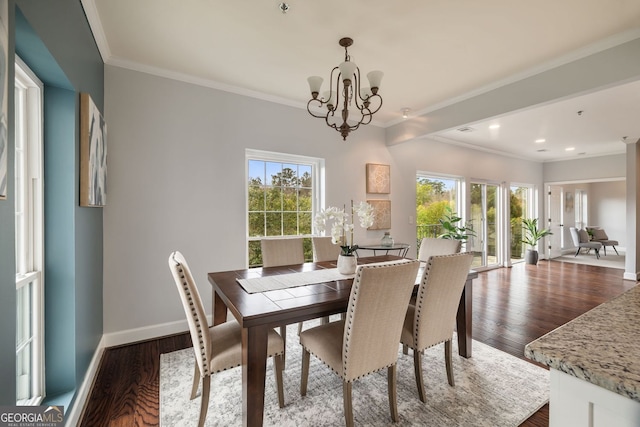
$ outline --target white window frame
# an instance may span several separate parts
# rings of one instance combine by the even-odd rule
[[[312,227],[314,227],[313,223],[313,219],[318,212],[324,207],[325,199],[325,192],[324,188],[325,176],[325,160],[321,158],[268,151],[253,149],[245,149],[245,215],[249,210],[249,191],[248,180],[249,172],[248,167],[250,160],[308,165],[312,167]],[[262,237],[254,236],[249,237],[249,223],[247,215],[246,220],[246,229],[245,234],[247,242],[260,240]],[[316,229],[312,229],[312,234],[301,234],[302,237],[309,237],[316,233]],[[244,264],[249,264],[248,254]]]
[[[16,221],[20,215],[25,218],[23,225],[16,229],[16,239],[22,239],[20,245],[16,244],[16,291],[28,294],[29,312],[23,311],[24,306],[19,306],[22,298],[16,298],[17,327],[28,323],[30,332],[24,341],[16,343],[16,370],[18,366],[18,358],[22,350],[31,344],[30,369],[28,375],[22,376],[16,371],[17,405],[39,405],[45,396],[44,352],[44,240],[43,171],[43,101],[43,84],[20,58],[16,56],[15,73],[15,106],[16,174],[24,172],[20,183],[16,178]],[[21,388],[26,380],[31,392],[25,398]]]

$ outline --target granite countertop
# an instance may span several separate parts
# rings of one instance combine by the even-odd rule
[[[541,363],[550,367],[594,384],[621,395],[640,402],[640,286],[636,286],[621,295],[598,306],[568,323],[526,345],[525,350],[525,357]]]

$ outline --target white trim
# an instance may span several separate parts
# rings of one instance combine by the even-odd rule
[[[110,347],[128,344],[177,334],[184,333],[189,331],[187,319],[176,321],[119,331],[103,334],[104,347]],[[211,315],[208,315],[207,318],[210,325],[214,323]]]
[[[103,335],[95,351],[82,383],[76,393],[75,399],[72,404],[67,410],[65,416],[66,420],[64,425],[71,426],[75,426],[79,424],[82,415],[88,398],[93,386],[95,380],[105,347],[104,343],[105,339],[104,335]]]
[[[80,0],[92,33],[102,59],[102,61],[106,63],[111,57],[111,53],[106,35],[103,28],[95,2],[95,0]]]

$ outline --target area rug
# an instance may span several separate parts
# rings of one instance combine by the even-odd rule
[[[354,383],[352,393],[354,418],[357,426],[518,426],[547,402],[549,394],[549,371],[478,342],[473,341],[473,358],[466,359],[457,355],[457,343],[453,358],[455,387],[448,386],[444,362],[444,348],[442,344],[426,351],[423,357],[423,364],[427,403],[422,403],[418,397],[413,371],[413,358],[411,352],[405,356],[399,348],[397,392],[399,419],[397,424],[392,423],[389,411],[386,370],[368,376]],[[300,397],[301,352],[294,325],[288,327],[286,368],[283,375],[285,391],[285,408],[278,407],[272,360],[268,361],[265,394],[264,425],[284,427],[317,426],[344,426],[342,391],[342,383],[334,373],[312,356],[311,361],[307,396]],[[194,359],[193,350],[190,348],[161,355],[160,382],[160,427],[193,426],[197,424],[201,397],[189,401]],[[215,374],[211,380],[211,396],[205,426],[238,426],[242,425],[241,368]]]
[[[576,256],[567,254],[553,259],[553,260],[565,262],[583,264],[602,267],[621,269],[625,270],[625,254],[619,250],[619,255],[616,255],[615,251],[609,248],[606,256],[603,255],[603,251],[601,251],[601,255],[598,260],[593,253],[589,254],[580,254]]]

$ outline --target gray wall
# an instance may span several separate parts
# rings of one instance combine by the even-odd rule
[[[625,178],[626,174],[626,155],[624,154],[605,156],[584,158],[573,160],[543,163],[543,170],[545,182],[571,182],[586,181],[590,182],[608,179],[616,179]]]
[[[100,209],[80,208],[78,202],[79,92],[89,92],[100,109],[103,104],[103,65],[79,0],[60,0],[53,2],[18,0],[10,3],[10,40],[15,40],[16,50],[45,84],[44,128],[45,144],[45,247],[48,254],[45,259],[45,279],[47,394],[50,399],[56,394],[73,391],[83,379],[102,334],[102,213]],[[5,344],[0,351],[0,405],[15,404],[15,295],[13,181],[11,176],[8,201],[0,201],[0,278],[2,282],[0,298],[1,341]],[[9,172],[13,174],[13,138],[10,126]],[[13,91],[9,93],[9,123],[13,122]],[[8,58],[13,62],[13,49]],[[17,7],[14,20],[14,3]],[[9,78],[13,82],[13,70]]]
[[[343,141],[338,132],[328,128],[322,120],[312,118],[305,110],[284,106],[112,66],[106,66],[106,118],[109,128],[109,202],[104,211],[104,326],[107,333],[185,319],[167,264],[167,258],[172,250],[181,250],[189,261],[204,300],[211,301],[211,289],[205,275],[209,271],[243,268],[246,264],[245,181],[245,148],[326,158],[326,205],[338,206],[365,199],[365,163],[389,163],[393,162],[383,141],[384,130],[371,125],[362,127]],[[356,227],[357,241],[381,239],[382,231],[368,231]],[[401,190],[392,177],[393,195]],[[392,176],[398,169],[392,163]]]
[[[589,194],[589,221],[590,225],[599,226],[605,230],[609,238],[618,241],[621,248],[627,248],[626,215],[626,181],[612,181],[610,182],[597,182],[590,185],[591,190]]]
[[[364,179],[366,162],[391,164],[391,194],[370,199],[392,199],[392,235],[396,241],[415,242],[415,224],[409,224],[409,216],[415,217],[415,179],[417,170],[458,174],[468,179],[479,178],[542,185],[542,167],[540,163],[524,161],[466,149],[426,139],[389,147],[384,144],[384,130],[371,126],[361,127],[344,141],[321,120],[311,118],[305,110],[284,106],[112,66],[105,66],[106,118],[109,128],[109,202],[104,211],[104,333],[113,333],[183,320],[184,316],[166,261],[171,250],[180,249],[189,260],[203,298],[208,308],[212,293],[205,275],[209,271],[243,268],[246,264],[245,148],[320,157],[326,160],[326,206],[337,206],[367,198]],[[356,239],[360,242],[379,242],[383,231],[364,231],[356,226]]]

